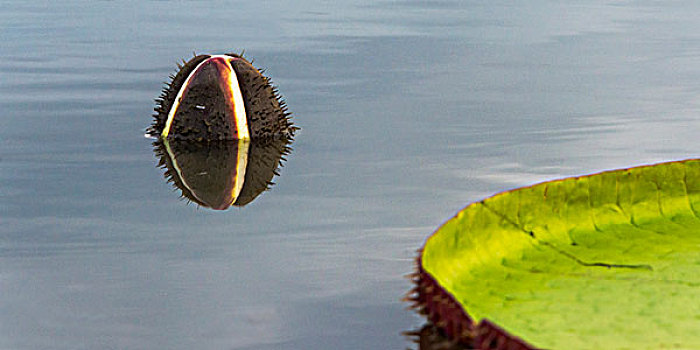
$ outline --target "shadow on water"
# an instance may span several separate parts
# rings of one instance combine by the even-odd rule
[[[154,152],[159,159],[158,166],[165,169],[164,177],[176,188],[180,190],[182,197],[199,205],[217,210],[224,210],[232,206],[243,206],[251,202],[263,192],[271,187],[274,176],[279,176],[279,170],[291,150],[291,140],[286,139],[268,140],[239,140],[203,142],[161,139],[153,143]]]

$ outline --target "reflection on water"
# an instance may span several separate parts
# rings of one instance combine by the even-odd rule
[[[273,184],[272,180],[275,175],[279,175],[278,170],[285,158],[291,151],[291,141],[286,139],[270,140],[236,140],[201,142],[163,139],[154,142],[154,152],[159,159],[158,166],[164,168],[166,179],[180,190],[183,197],[202,206],[222,211],[232,206],[243,206],[249,203]]]
[[[457,342],[447,339],[433,323],[427,323],[422,327],[415,330],[404,332],[404,333],[409,340],[415,344],[415,350],[464,350],[468,348]]]

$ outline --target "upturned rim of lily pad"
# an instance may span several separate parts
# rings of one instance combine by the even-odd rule
[[[592,318],[618,338],[607,348],[624,348],[639,332],[643,342],[656,331],[663,340],[643,344],[651,349],[660,345],[682,346],[685,340],[678,336],[692,315],[693,309],[687,307],[683,295],[673,304],[677,309],[672,322],[660,315],[661,319],[672,323],[665,328],[643,327],[658,320],[644,319],[644,311],[653,310],[655,294],[639,315],[626,309],[640,304],[638,293],[648,293],[647,283],[657,283],[663,286],[668,276],[695,276],[693,262],[700,261],[700,231],[700,159],[688,159],[600,172],[539,183],[499,193],[480,201],[471,203],[442,225],[427,239],[417,258],[417,270],[411,277],[416,285],[407,297],[415,309],[424,314],[450,338],[476,348],[497,349],[518,349],[551,348],[546,338],[556,336],[547,333],[560,315],[550,314],[560,306],[566,306],[568,314],[578,307],[593,308],[586,298],[592,296],[622,309],[603,309],[596,317],[583,310],[577,316],[583,321],[561,325],[569,336],[575,334],[580,337],[569,349],[600,345],[607,335],[591,333],[586,320]],[[539,293],[538,287],[551,298],[556,298],[558,293],[571,294],[583,300],[579,304],[570,300],[549,300],[551,308],[538,310],[538,296],[522,301],[522,292]],[[561,281],[575,284],[574,288],[609,288],[609,294],[573,292]],[[536,309],[549,316],[541,318],[542,324],[532,321]],[[638,281],[648,281],[629,293],[625,288]],[[526,317],[528,331],[512,320]],[[624,316],[627,321],[615,322],[599,318]],[[481,301],[497,304],[495,306],[475,307]],[[659,256],[657,250],[664,250],[671,257]],[[524,276],[534,277],[534,281],[520,280]],[[531,314],[515,314],[529,309]],[[587,336],[591,344],[582,345]],[[530,309],[512,306],[529,305]],[[626,328],[634,334],[624,334]]]

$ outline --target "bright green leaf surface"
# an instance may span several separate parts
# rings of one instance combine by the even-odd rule
[[[441,227],[426,243],[422,257],[423,268],[462,304],[467,313],[477,321],[486,318],[537,347],[552,349],[700,349],[700,198],[700,160],[691,160],[608,172],[544,183],[499,194],[467,207]]]

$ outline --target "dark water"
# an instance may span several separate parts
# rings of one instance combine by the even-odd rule
[[[700,120],[700,24],[695,17],[700,5],[694,1],[660,2],[587,1],[565,6],[555,1],[531,1],[517,7],[507,2],[440,1],[422,2],[355,2],[291,1],[285,3],[170,1],[95,2],[36,2],[2,1],[0,21],[0,349],[404,349],[414,345],[401,333],[419,328],[424,323],[399,300],[411,286],[403,276],[412,270],[415,251],[438,225],[464,205],[495,192],[554,178],[698,155]],[[197,53],[243,51],[277,83],[301,129],[275,186],[244,207],[219,212],[186,203],[164,179],[144,130],[150,123],[154,101],[176,62]]]

